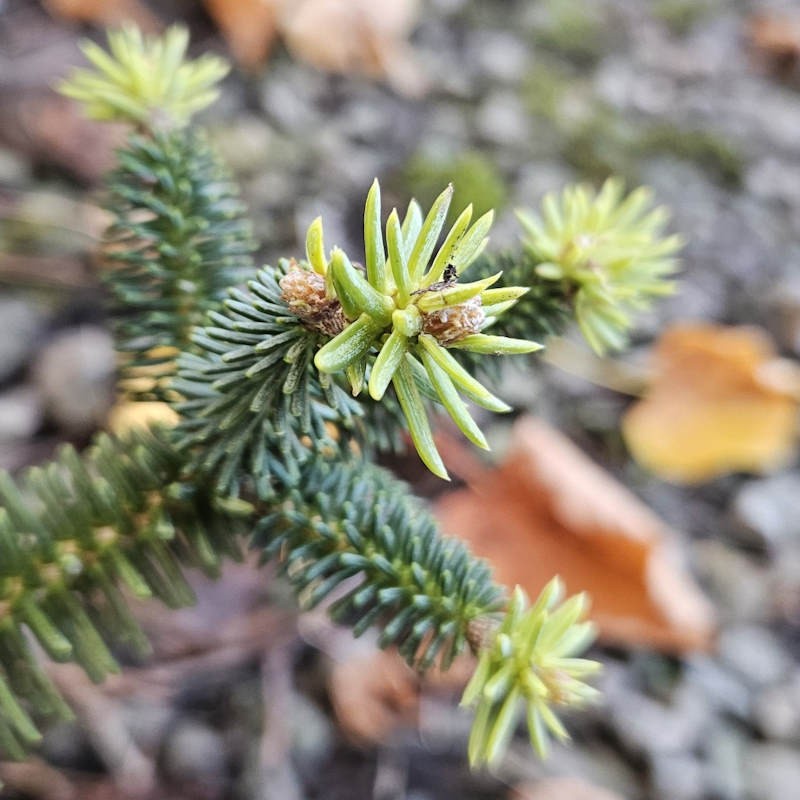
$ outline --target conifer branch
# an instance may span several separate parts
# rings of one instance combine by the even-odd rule
[[[133,25],[108,33],[109,53],[91,41],[83,42],[82,50],[94,69],[78,69],[59,87],[61,93],[82,102],[88,116],[100,120],[127,122],[141,129],[172,129],[185,125],[195,113],[213,102],[218,96],[216,85],[230,70],[224,59],[208,54],[196,60],[185,58],[189,40],[188,31],[181,26],[172,26],[160,37],[145,36]]]
[[[24,632],[29,631],[49,657],[57,661],[74,660],[97,682],[118,668],[108,646],[110,642],[123,643],[138,652],[147,652],[146,641],[128,607],[125,592],[141,598],[156,596],[172,608],[193,603],[194,595],[183,577],[182,565],[190,565],[215,575],[223,557],[239,557],[235,520],[242,506],[221,503],[198,482],[180,483],[183,462],[163,433],[140,432],[121,439],[102,434],[82,457],[69,445],[48,466],[30,468],[17,482],[0,472],[0,720],[0,746],[7,755],[17,758],[38,737],[23,707],[27,701],[36,716],[66,715],[68,711],[43,672]]]
[[[391,385],[419,457],[434,474],[448,480],[447,471],[435,444],[424,397],[432,399],[444,408],[464,435],[478,447],[489,448],[485,438],[461,396],[487,409],[499,412],[511,410],[459,363],[450,350],[487,355],[523,354],[542,349],[538,342],[482,333],[499,317],[510,310],[527,290],[523,287],[494,287],[501,273],[471,282],[459,281],[486,246],[493,216],[491,211],[473,222],[471,205],[464,209],[438,246],[454,189],[450,185],[438,196],[425,216],[413,199],[402,220],[394,208],[386,220],[384,243],[379,183],[375,180],[367,195],[364,216],[365,269],[355,265],[341,249],[334,248],[328,257],[324,251],[322,221],[317,218],[308,229],[306,244],[307,263],[298,265],[291,281],[280,282],[290,308],[313,329],[332,335],[316,352],[313,362],[321,374],[345,374],[355,397],[366,389],[373,401],[381,401]],[[329,332],[315,322],[322,311],[336,302],[341,329]]]
[[[537,261],[535,272],[538,277],[561,284],[574,298],[574,314],[584,336],[594,350],[599,353],[621,349],[627,344],[629,332],[633,325],[633,314],[649,308],[654,300],[674,292],[675,284],[672,278],[678,267],[677,255],[683,244],[681,237],[664,233],[670,215],[666,208],[653,206],[651,189],[640,187],[627,194],[622,179],[609,178],[598,192],[586,185],[567,186],[559,195],[549,194],[543,199],[540,212],[523,211],[518,215],[525,231],[524,246],[528,254]]]
[[[467,644],[470,626],[479,618],[499,612],[503,604],[503,590],[492,581],[489,565],[471,555],[465,545],[456,539],[440,536],[436,521],[409,492],[407,486],[382,469],[357,459],[331,461],[319,458],[306,463],[299,478],[256,524],[254,543],[264,548],[265,555],[278,557],[302,604],[311,608],[331,596],[337,597],[330,610],[335,620],[352,625],[357,636],[375,624],[380,630],[380,646],[396,646],[410,664],[424,670],[437,661],[446,669]]]
[[[223,310],[209,314],[209,325],[196,331],[193,342],[198,353],[185,353],[181,358],[179,375],[171,387],[184,398],[177,406],[184,418],[177,432],[179,445],[199,474],[212,476],[219,492],[238,495],[243,480],[253,478],[259,497],[271,497],[274,476],[298,479],[298,467],[313,453],[339,449],[361,408],[332,378],[318,374],[312,363],[314,355],[328,336],[308,328],[286,305],[278,282],[292,267],[287,263],[278,269],[264,268],[247,285],[247,290],[231,289]]]
[[[104,256],[108,266],[102,276],[114,299],[111,310],[117,349],[121,354],[121,387],[137,399],[167,398],[167,385],[174,372],[176,355],[189,346],[192,329],[203,322],[208,311],[218,307],[227,289],[253,271],[251,231],[236,189],[201,133],[191,130],[131,135],[126,146],[118,152],[119,165],[109,177],[110,196],[107,205],[115,220],[105,235]]]
[[[250,266],[250,232],[234,189],[200,133],[182,126],[211,98],[224,69],[213,59],[185,61],[186,35],[172,31],[163,39],[146,39],[129,30],[112,36],[112,57],[89,47],[96,71],[79,73],[66,88],[97,117],[127,120],[136,127],[112,176],[106,281],[116,301],[115,328],[127,389],[134,396],[167,399],[183,417],[177,429],[119,439],[104,436],[82,457],[67,447],[51,466],[30,471],[17,483],[0,476],[0,749],[16,758],[39,737],[31,717],[67,713],[27,642],[30,634],[53,659],[75,659],[97,680],[116,667],[108,645],[115,629],[134,647],[146,646],[120,588],[177,606],[192,599],[180,569],[188,563],[214,573],[223,557],[236,556],[241,533],[248,527],[252,546],[277,559],[304,606],[330,601],[331,614],[359,634],[371,625],[417,669],[448,664],[468,648],[479,658],[463,701],[477,708],[469,755],[474,764],[497,761],[524,707],[534,748],[544,754],[547,735],[566,735],[551,707],[582,704],[593,693],[582,681],[596,666],[575,656],[592,639],[582,595],[560,604],[558,586],[552,583],[532,605],[516,590],[507,605],[487,566],[456,540],[446,538],[401,482],[364,460],[367,444],[388,444],[406,428],[432,471],[446,475],[431,435],[427,409],[437,402],[476,445],[486,444],[462,398],[497,411],[508,409],[477,380],[491,374],[488,355],[528,353],[575,318],[597,350],[623,344],[632,311],[670,290],[678,239],[662,235],[666,217],[641,190],[625,197],[620,184],[608,183],[598,194],[580,186],[545,201],[541,216],[527,216],[524,252],[482,257],[492,214],[473,222],[469,208],[444,232],[451,191],[446,188],[426,215],[413,200],[402,218],[394,210],[383,225],[377,181],[367,195],[364,222],[366,265],[360,268],[342,250],[325,251],[320,219],[308,229],[305,258],[252,274],[246,289],[230,288]]]
[[[503,272],[496,286],[500,288],[512,286],[523,286],[528,290],[516,302],[512,313],[503,314],[497,317],[488,328],[491,333],[507,337],[539,341],[545,343],[551,337],[563,334],[568,326],[575,319],[572,304],[574,292],[564,284],[543,278],[537,274],[536,268],[541,262],[532,255],[528,249],[481,255],[471,269],[476,280]],[[475,358],[471,360],[479,370],[481,364],[493,364],[491,360]]]

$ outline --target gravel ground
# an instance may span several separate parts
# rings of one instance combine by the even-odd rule
[[[517,235],[513,209],[538,203],[543,193],[576,179],[600,180],[611,171],[648,184],[674,211],[674,228],[688,239],[680,294],[642,321],[634,345],[641,348],[670,320],[691,318],[762,325],[775,335],[785,355],[800,356],[800,100],[796,71],[777,78],[746,44],[747,21],[757,12],[781,10],[781,4],[740,0],[497,0],[429,0],[412,42],[432,89],[423,100],[410,100],[365,80],[325,76],[278,53],[260,79],[229,78],[221,102],[206,115],[213,137],[242,184],[267,261],[296,252],[308,221],[321,212],[329,241],[358,252],[359,220],[365,191],[376,174],[397,203],[412,191],[426,201],[445,180],[454,179],[462,197],[498,205],[494,244],[512,245]],[[619,418],[627,399],[545,367],[531,377],[508,373],[507,392],[566,431],[682,532],[687,560],[718,610],[721,626],[716,653],[676,659],[644,651],[605,650],[604,705],[571,721],[576,741],[542,765],[531,758],[521,738],[494,776],[468,774],[463,758],[464,720],[450,705],[431,699],[429,730],[404,732],[380,749],[357,749],[344,744],[324,703],[310,689],[291,693],[293,767],[271,786],[248,789],[242,774],[241,722],[256,681],[255,670],[227,690],[204,678],[193,701],[170,711],[166,723],[154,708],[132,706],[131,717],[156,737],[164,773],[174,786],[202,785],[198,798],[260,798],[287,797],[440,799],[505,797],[508,785],[545,776],[576,775],[631,800],[789,800],[800,789],[800,466],[766,478],[733,476],[693,490],[675,489],[641,473],[619,448]],[[10,145],[0,148],[0,230],[10,252],[51,259],[56,252],[79,261],[67,287],[0,274],[0,465],[13,468],[42,459],[64,438],[83,443],[102,419],[111,396],[112,352],[80,234],[22,220],[71,220],[71,204],[88,200],[68,172]],[[47,751],[57,764],[91,764],[91,743],[71,727],[52,732]],[[0,33],[13,16],[45,27],[49,22],[27,2],[0,3]],[[74,32],[54,28],[47,40],[61,53]],[[49,84],[48,62],[34,60],[27,77]],[[0,79],[0,92],[22,91],[19,75]],[[308,653],[297,659],[296,675],[310,673]],[[491,434],[499,441],[507,429],[498,422]]]

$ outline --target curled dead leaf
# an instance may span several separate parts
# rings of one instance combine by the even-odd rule
[[[497,581],[510,586],[518,584],[534,597],[554,574],[562,575],[569,594],[587,590],[592,598],[591,616],[604,640],[631,645],[648,645],[672,653],[708,648],[714,635],[714,615],[711,606],[681,566],[676,552],[677,534],[628,491],[557,431],[532,418],[522,418],[515,426],[512,449],[500,467],[485,471],[466,489],[444,495],[435,508],[444,530],[468,541],[472,550],[492,563]]]
[[[568,777],[553,777],[530,783],[520,784],[513,789],[510,796],[510,800],[623,800],[618,794],[578,778]]]
[[[747,40],[754,55],[769,71],[780,77],[789,77],[800,65],[800,13],[761,12],[753,15],[748,21],[746,27]]]
[[[0,118],[0,143],[14,149],[39,164],[53,165],[65,169],[82,181],[93,183],[100,179],[114,164],[114,149],[124,141],[124,127],[116,125],[100,126],[86,119],[75,102],[55,94],[52,90],[35,87],[18,92],[0,92],[0,104],[4,110]]]
[[[680,324],[667,329],[654,349],[654,376],[647,396],[632,406],[623,419],[623,434],[634,458],[662,478],[683,483],[701,482],[732,471],[764,472],[777,469],[791,460],[796,453],[798,426],[798,401],[800,397],[800,367],[793,362],[777,358],[771,342],[763,331],[749,327],[728,327],[705,324]]]
[[[251,69],[263,63],[271,48],[276,35],[277,13],[277,3],[273,0],[204,0],[209,15],[213,18],[227,42],[236,61],[243,67]]]
[[[118,25],[128,22],[136,24],[142,31],[151,32],[159,30],[160,24],[156,17],[138,0],[44,0],[44,4],[50,13],[61,18],[78,22],[88,22],[106,26]]]
[[[380,742],[396,727],[402,724],[413,724],[417,716],[419,696],[419,678],[395,651],[375,651],[360,653],[334,665],[329,680],[330,697],[338,720],[344,731],[354,740],[366,742]]]
[[[319,69],[337,73],[360,74],[377,79],[385,79],[398,91],[411,96],[418,96],[425,90],[425,82],[407,40],[419,13],[419,0],[276,0],[204,0],[208,11],[218,24],[236,59],[244,67],[253,68],[264,62],[277,36],[282,38],[293,55]]]
[[[302,2],[286,4],[280,23],[282,33],[289,49],[293,54],[320,69],[340,73],[354,73],[376,78],[386,78],[397,90],[409,95],[420,95],[425,88],[421,73],[415,63],[406,39],[415,24],[419,8],[419,0],[386,0],[377,4],[374,0],[306,0]]]
[[[344,732],[356,741],[371,743],[385,741],[392,731],[404,725],[416,725],[419,721],[421,695],[428,691],[462,691],[475,669],[475,660],[471,655],[465,654],[456,659],[447,671],[432,669],[422,675],[411,669],[396,650],[354,650],[340,657],[333,665],[328,682],[331,701],[339,723]]]

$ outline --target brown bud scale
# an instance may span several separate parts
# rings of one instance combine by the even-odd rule
[[[324,278],[315,272],[304,268],[294,263],[288,272],[278,281],[282,291],[282,297],[294,314],[301,319],[308,328],[333,337],[344,330],[348,323],[338,300],[327,296]]]
[[[423,314],[423,331],[435,337],[443,345],[453,344],[470,335],[479,333],[485,321],[485,316],[480,297],[475,297],[461,304],[452,306],[435,311]]]

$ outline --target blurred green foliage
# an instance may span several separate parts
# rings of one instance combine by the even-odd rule
[[[674,35],[679,36],[687,35],[694,27],[711,13],[717,4],[714,0],[658,0],[653,7],[653,15],[667,26]]]
[[[537,26],[534,38],[535,44],[558,53],[577,64],[592,65],[608,51],[615,34],[608,10],[595,0],[540,0],[538,7],[540,22]]]
[[[499,169],[487,156],[476,151],[465,151],[450,157],[438,159],[428,154],[420,152],[412,156],[400,173],[397,188],[402,195],[414,195],[423,207],[429,207],[439,194],[443,185],[453,183],[454,191],[447,222],[452,225],[459,211],[472,202],[474,218],[478,218],[490,210],[501,211],[508,203],[508,189]]]

